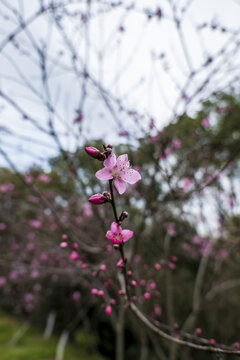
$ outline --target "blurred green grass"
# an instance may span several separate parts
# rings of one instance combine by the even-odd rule
[[[16,341],[14,345],[10,342],[15,338],[17,333],[24,325],[19,321],[4,314],[0,314],[0,360],[55,360],[56,350],[58,339],[55,337],[47,340],[43,338],[42,334],[37,330],[31,326],[25,328],[25,330],[21,337]],[[98,356],[93,354],[89,351],[88,344],[81,341],[79,346],[75,346],[67,344],[64,354],[64,360],[98,360],[103,359]]]

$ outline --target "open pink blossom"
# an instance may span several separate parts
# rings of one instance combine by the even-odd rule
[[[126,230],[122,230],[122,227],[115,222],[114,221],[111,225],[111,230],[107,231],[106,236],[111,242],[113,244],[117,244],[124,243],[130,239],[133,235],[134,234],[133,231],[125,229]]]
[[[119,194],[123,194],[126,190],[126,183],[134,184],[140,180],[141,180],[141,176],[138,171],[134,170],[135,169],[130,168],[130,164],[128,160],[128,154],[121,155],[117,158],[115,154],[111,154],[104,162],[104,168],[98,171],[95,175],[100,180],[110,180],[114,179],[114,184]]]

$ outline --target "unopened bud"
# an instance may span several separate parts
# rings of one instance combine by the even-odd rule
[[[136,287],[137,284],[135,280],[132,280],[131,283],[132,286],[135,287]]]
[[[109,304],[107,307],[106,305],[105,311],[106,315],[110,315],[112,311],[112,308]]]
[[[120,216],[119,219],[120,223],[121,222],[128,217],[128,212],[127,211],[123,211]]]
[[[105,198],[109,201],[111,201],[111,196],[109,192],[105,191],[104,191],[102,195],[105,197],[103,198]]]
[[[87,154],[93,158],[98,160],[101,161],[105,160],[105,157],[103,153],[102,153],[97,149],[93,147],[85,147],[85,150]]]
[[[103,143],[103,147],[105,151],[107,148],[112,149],[112,145],[108,144],[109,145],[104,145]]]
[[[202,334],[202,329],[200,328],[196,328],[195,330],[195,334],[198,336]]]
[[[216,344],[215,340],[214,339],[210,339],[209,341],[212,346],[215,346]]]
[[[109,199],[102,194],[96,194],[94,195],[90,197],[89,197],[88,201],[92,203],[93,204],[98,205],[103,204],[109,201]]]
[[[106,145],[108,146],[104,145],[103,144],[104,152],[104,153],[106,156],[107,158],[112,152],[112,145]]]

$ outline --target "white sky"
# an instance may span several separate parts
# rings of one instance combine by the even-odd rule
[[[39,55],[33,46],[41,48],[47,43],[47,57],[46,66],[49,77],[49,89],[51,101],[56,111],[53,117],[53,123],[64,149],[73,150],[84,141],[92,138],[103,137],[109,142],[113,143],[126,140],[117,136],[120,130],[128,130],[131,136],[128,141],[142,135],[139,125],[117,106],[111,98],[120,100],[125,108],[137,111],[145,116],[141,121],[141,127],[148,129],[149,118],[153,116],[159,129],[173,119],[175,109],[178,113],[185,107],[185,100],[181,99],[181,92],[189,77],[190,72],[200,69],[208,57],[213,56],[224,46],[239,28],[240,10],[240,0],[193,0],[184,16],[182,23],[182,33],[192,70],[189,66],[173,19],[173,13],[169,1],[137,0],[133,10],[124,9],[132,2],[123,0],[123,6],[108,11],[103,1],[92,1],[90,21],[85,26],[81,19],[81,14],[86,14],[87,8],[84,2],[73,4],[67,1],[65,7],[69,12],[76,11],[76,16],[63,17],[61,25],[77,54],[76,66],[79,74],[74,73],[72,66],[72,58],[62,36],[50,15],[45,15],[33,22],[26,32],[22,31],[15,37],[16,47],[11,43],[7,44],[0,54],[0,90],[17,104],[40,125],[48,131],[48,112],[40,97],[46,100],[46,92],[41,81],[41,73],[39,69]],[[6,151],[13,162],[20,168],[28,166],[34,162],[45,166],[48,157],[57,153],[57,146],[52,138],[38,130],[27,121],[7,102],[0,97],[0,127],[6,128],[15,134],[11,136],[0,130],[0,146]],[[199,100],[206,97],[214,90],[218,90],[233,84],[233,78],[239,82],[239,54],[233,50],[240,39],[237,33],[236,40],[231,46],[226,48],[228,56],[222,60],[220,56],[212,65],[203,69],[189,84],[186,93],[189,98],[213,70],[214,75],[204,91],[199,94],[188,107],[189,111],[194,111],[199,105]],[[16,17],[7,6],[16,7],[25,20],[38,9],[38,0],[0,0],[0,49],[7,35],[18,27]],[[87,81],[86,88],[87,96],[82,107],[84,115],[82,134],[79,138],[78,126],[73,124],[76,109],[80,106],[82,95],[83,83],[81,74],[85,65],[91,79]],[[196,32],[196,27],[203,24],[219,24],[229,30],[224,33],[218,30],[210,31],[209,26]],[[144,10],[155,12],[159,5],[163,13],[163,19],[154,17],[149,21]],[[190,1],[175,1],[178,16],[183,6]],[[0,166],[5,165],[5,161],[0,155]],[[178,108],[174,107],[180,95],[180,100]],[[119,26],[123,26],[125,31],[119,32]],[[166,54],[163,60],[159,58],[162,53]],[[98,84],[105,90],[100,92]],[[116,122],[116,118],[121,125],[121,129]],[[34,94],[33,89],[39,94]],[[46,0],[45,5],[50,2]]]

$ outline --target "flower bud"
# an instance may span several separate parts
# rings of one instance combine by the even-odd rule
[[[128,217],[128,212],[127,211],[123,211],[120,216],[119,219],[120,223],[121,222]]]
[[[146,300],[150,298],[150,296],[149,292],[145,292],[144,295],[144,297]]]
[[[107,158],[112,152],[112,145],[106,145],[108,146],[104,145],[103,144],[104,152],[104,153],[106,156]]]
[[[101,194],[105,197],[103,198],[105,198],[109,201],[111,201],[111,196],[109,192],[105,191]]]
[[[74,261],[77,261],[79,258],[79,256],[77,252],[76,251],[72,251],[70,255],[70,259]]]
[[[233,346],[235,350],[239,350],[240,348],[240,343],[239,342],[235,342],[233,345]]]
[[[105,311],[106,315],[110,315],[112,311],[112,309],[111,305],[107,305],[109,306],[106,306]]]
[[[61,242],[60,244],[60,248],[66,248],[68,246],[67,242]]]
[[[202,329],[200,328],[196,328],[195,330],[195,334],[198,336],[202,334]]]
[[[215,346],[216,344],[215,340],[214,339],[210,339],[209,341],[212,346]]]
[[[93,147],[85,147],[85,150],[87,154],[93,158],[98,160],[101,161],[105,160],[105,157],[103,153],[102,153],[97,149]]]
[[[109,201],[107,197],[106,197],[102,194],[96,194],[92,196],[87,200],[90,202],[96,205],[99,205],[105,203]]]
[[[103,264],[98,268],[102,271],[105,271],[107,267],[105,266],[107,265]]]

